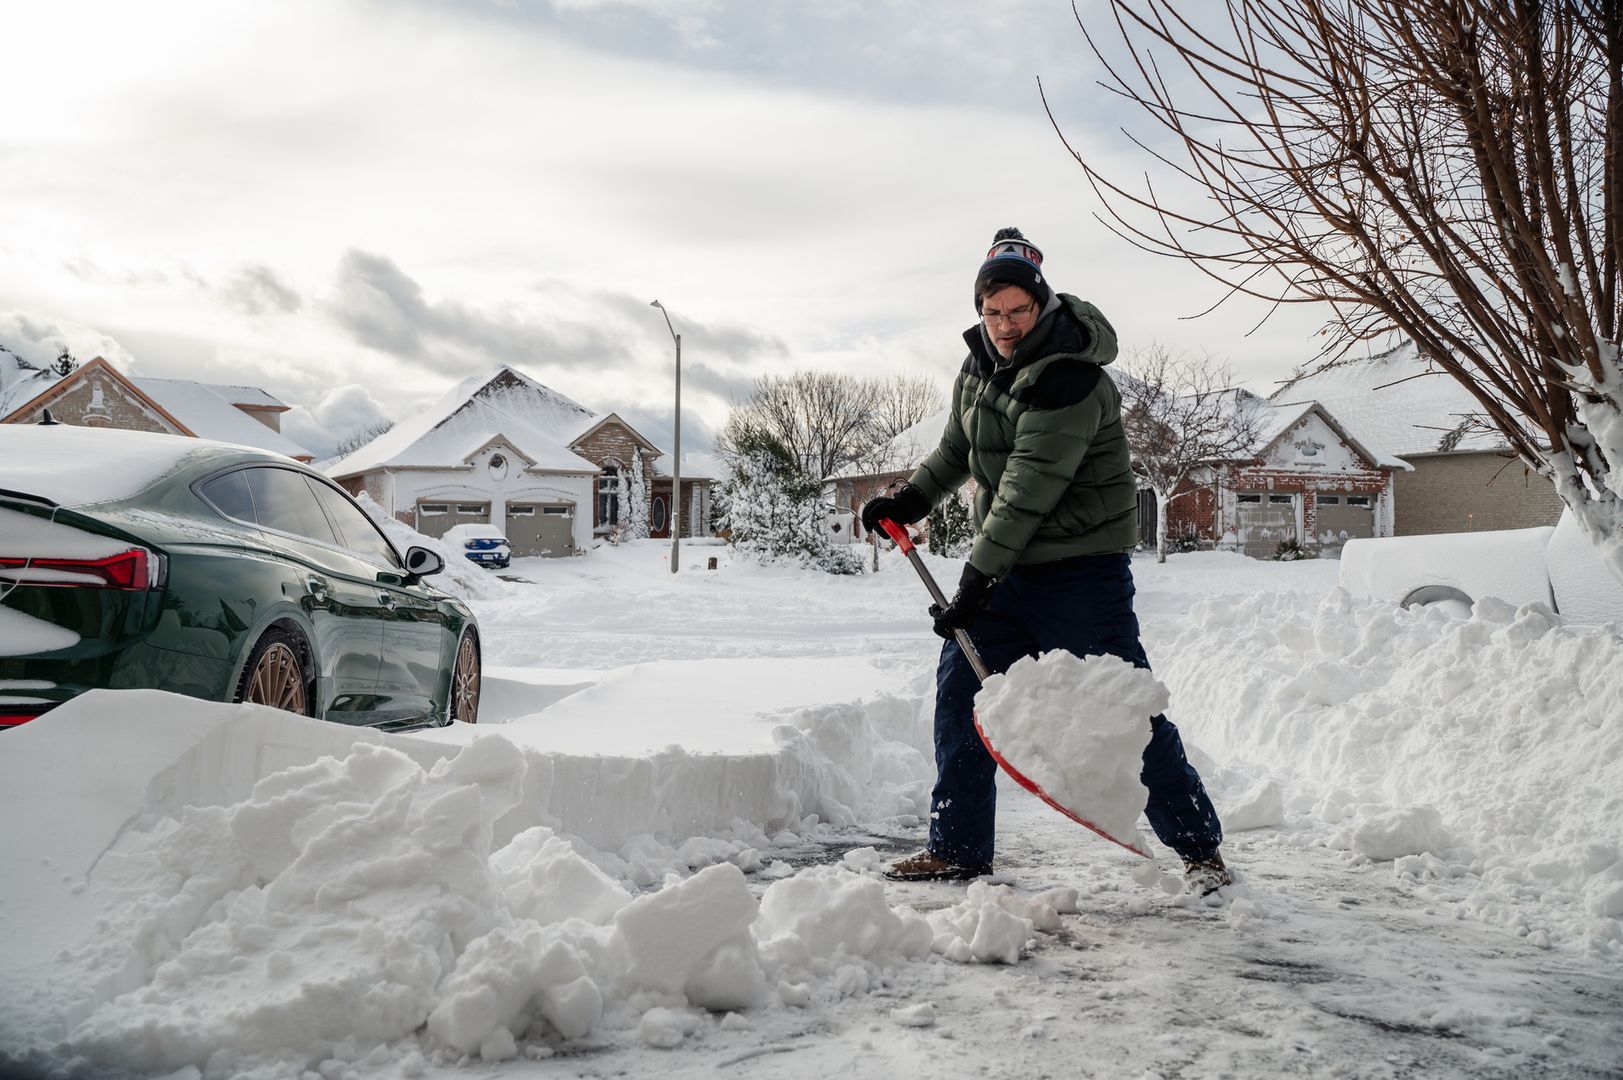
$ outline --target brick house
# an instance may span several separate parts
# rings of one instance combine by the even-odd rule
[[[228,442],[272,451],[306,462],[312,461],[312,453],[280,433],[280,416],[290,408],[260,388],[171,379],[128,377],[99,355],[62,377],[21,363],[9,351],[11,381],[0,387],[0,423],[37,423],[47,408],[55,420],[67,424],[153,432]]]
[[[1393,535],[1411,535],[1555,525],[1563,506],[1551,482],[1526,468],[1496,431],[1484,431],[1471,418],[1482,411],[1473,397],[1452,378],[1429,367],[1410,342],[1376,356],[1340,364],[1326,371],[1295,376],[1269,399],[1282,406],[1307,400],[1318,401],[1380,452],[1402,459],[1411,468],[1396,475],[1393,496]]]
[[[1317,401],[1288,406],[1270,405],[1253,398],[1253,406],[1262,410],[1253,458],[1229,463],[1208,473],[1196,492],[1173,503],[1168,514],[1175,531],[1182,526],[1251,557],[1270,558],[1285,541],[1323,556],[1335,557],[1347,539],[1392,535],[1393,478],[1408,467],[1401,461],[1370,446]]]
[[[510,539],[515,556],[567,556],[588,550],[594,537],[608,534],[626,520],[633,472],[641,466],[649,493],[648,510],[652,536],[669,536],[670,477],[655,467],[663,452],[615,413],[595,413],[507,365],[462,381],[429,405],[350,454],[322,468],[353,495],[364,493],[400,520],[433,537],[459,524],[492,523]],[[683,498],[700,512],[682,521],[684,537],[708,533],[709,478],[683,476]]]

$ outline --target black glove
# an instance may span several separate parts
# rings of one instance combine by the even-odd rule
[[[956,594],[945,609],[933,603],[928,610],[933,619],[933,631],[943,639],[953,640],[957,629],[968,630],[988,604],[994,580],[966,562]]]
[[[878,497],[871,500],[864,506],[860,519],[863,527],[868,533],[883,532],[879,520],[887,518],[901,525],[912,524],[927,516],[932,507],[921,491],[910,484],[905,484],[895,495]]]

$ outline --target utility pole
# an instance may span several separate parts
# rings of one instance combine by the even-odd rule
[[[681,337],[674,329],[667,311],[658,299],[654,299],[650,305],[661,310],[675,345],[675,399],[673,477],[670,524],[671,535],[670,570],[674,574],[679,571],[679,544],[681,521],[680,406],[681,400]]]

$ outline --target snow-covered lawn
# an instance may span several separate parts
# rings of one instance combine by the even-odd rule
[[[1011,784],[1001,786],[998,877],[968,886],[889,884],[877,870],[919,843],[931,779],[929,720],[935,652],[920,584],[896,554],[859,579],[735,563],[725,546],[685,545],[681,575],[667,573],[667,544],[646,542],[451,582],[476,607],[485,639],[487,682],[481,724],[399,737],[149,692],[91,695],[3,738],[0,797],[9,825],[0,835],[0,1074],[340,1078],[595,1075],[908,1076],[1617,1075],[1623,1048],[1623,636],[1484,601],[1469,620],[1354,601],[1336,588],[1334,562],[1262,563],[1220,553],[1134,561],[1147,647],[1231,836],[1225,849],[1241,880],[1218,905],[1181,897],[1166,853],[1153,866],[1073,825]]]

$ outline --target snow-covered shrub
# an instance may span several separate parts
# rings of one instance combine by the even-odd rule
[[[622,532],[622,539],[635,540],[648,538],[650,530],[649,515],[650,492],[640,448],[633,448],[632,461],[625,480],[625,513]]]
[[[769,435],[751,433],[740,440],[728,475],[717,488],[716,503],[718,524],[728,532],[731,544],[765,562],[787,561],[839,574],[858,574],[863,568],[859,554],[833,544],[827,530],[821,482],[801,469],[781,443]]]
[[[1316,554],[1311,550],[1303,548],[1298,541],[1292,538],[1288,538],[1280,541],[1274,554],[1270,557],[1277,561],[1295,561],[1314,558]]]
[[[955,491],[931,512],[928,518],[928,550],[933,554],[949,557],[959,558],[967,556],[975,536],[975,527],[968,508],[959,492]]]

